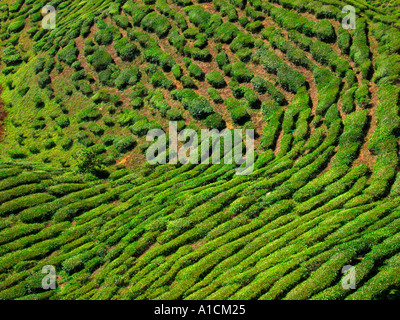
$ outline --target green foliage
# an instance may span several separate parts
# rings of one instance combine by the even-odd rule
[[[226,53],[225,52],[221,52],[217,54],[215,59],[219,67],[222,68],[227,65],[229,64],[229,59]]]
[[[296,0],[204,0],[82,1],[57,1],[57,29],[48,31],[40,27],[42,2],[17,0],[0,4],[1,95],[0,108],[0,299],[35,300],[162,299],[382,299],[398,297],[400,186],[398,141],[400,130],[399,106],[400,38],[398,14],[393,3],[382,5],[375,1],[348,3],[357,9],[356,30],[340,28],[343,4],[333,0],[325,3]],[[202,129],[255,129],[254,167],[249,175],[238,175],[239,158],[250,160],[247,141],[233,141],[233,164],[148,164],[146,151],[154,151],[159,158],[175,159],[168,121],[177,121],[178,132],[189,128],[200,135]],[[342,267],[348,264],[356,266],[357,290],[343,290],[340,281]],[[41,290],[42,266],[53,265],[57,271],[57,290]],[[152,140],[146,136],[150,129],[163,129],[166,134]],[[228,158],[225,136],[220,143],[209,141]],[[155,151],[155,141],[168,144]]]
[[[278,83],[282,85],[282,87],[283,87],[289,91],[296,93],[300,90],[300,88],[304,87],[306,83],[305,77],[296,70],[293,69],[286,65],[282,65],[277,71]]]
[[[130,25],[128,17],[124,15],[113,15],[112,17],[116,24],[118,26],[124,29],[127,29]]]
[[[182,52],[184,50],[186,42],[185,36],[179,33],[179,30],[175,28],[172,28],[169,33],[168,38],[169,43],[175,47],[179,52]]]
[[[242,101],[238,100],[234,98],[229,98],[224,101],[224,103],[230,111],[231,115],[231,117],[234,123],[241,125],[250,120],[250,117],[247,111],[247,104]]]
[[[216,113],[209,115],[205,120],[205,122],[206,126],[210,129],[214,129],[221,130],[225,128],[226,128],[226,124],[221,115],[217,113]]]
[[[187,12],[189,20],[192,23],[202,31],[206,30],[210,21],[211,15],[212,14],[207,11],[206,11],[199,5],[192,5],[194,6],[185,7],[185,11]]]
[[[316,82],[318,91],[318,103],[316,113],[322,115],[336,100],[339,90],[340,79],[336,77],[329,71],[323,68],[314,68],[313,72],[314,78]]]
[[[214,35],[217,40],[223,43],[229,43],[238,35],[239,31],[238,27],[235,25],[229,22],[224,22],[226,23],[221,24],[215,31]]]
[[[134,66],[133,67],[126,69],[121,70],[121,71],[118,76],[115,80],[115,86],[119,89],[121,90],[129,86],[135,85],[141,78],[141,72],[140,72],[138,67]]]
[[[78,122],[93,121],[100,119],[102,115],[101,114],[98,109],[92,106],[88,107],[87,107],[78,113],[77,118]]]
[[[199,80],[202,80],[204,77],[204,72],[202,70],[196,63],[193,62],[192,61],[188,67],[189,75]]]
[[[259,108],[261,103],[261,102],[257,94],[252,90],[248,88],[246,88],[244,95],[245,100],[247,100],[248,104],[251,108]]]
[[[17,33],[24,29],[25,25],[25,20],[23,19],[19,19],[15,21],[14,21],[8,25],[8,30],[6,30],[10,33]]]
[[[259,93],[262,94],[266,92],[267,90],[267,80],[266,80],[260,76],[256,75],[251,81],[252,84],[254,89]]]
[[[150,105],[151,105],[159,111],[164,118],[167,114],[167,111],[171,108],[167,101],[166,100],[161,90],[155,90],[150,100]]]
[[[180,82],[181,82],[183,87],[186,88],[195,88],[196,86],[196,84],[194,80],[190,77],[185,75],[180,78]]]
[[[182,69],[179,64],[175,64],[171,69],[171,71],[175,78],[179,80],[182,76]]]
[[[221,96],[218,91],[214,88],[208,88],[207,91],[209,95],[213,102],[218,104],[223,102],[223,100]]]
[[[51,79],[49,74],[44,72],[40,74],[38,78],[38,84],[40,88],[44,88],[45,87],[51,83]]]
[[[75,45],[75,43],[76,42],[72,41],[68,43],[68,45],[63,48],[59,51],[58,56],[57,56],[60,61],[64,62],[69,65],[70,65],[77,60],[78,50]]]
[[[131,16],[133,23],[134,26],[138,26],[144,17],[153,10],[150,6],[143,5],[139,3],[135,3],[135,1],[131,0],[125,3],[122,8],[126,12]]]
[[[182,103],[184,107],[188,110],[193,117],[200,120],[205,118],[209,115],[215,112],[214,111],[214,110],[209,102],[205,97],[201,96],[198,96],[193,99],[182,99]]]
[[[372,63],[369,58],[370,52],[368,45],[368,41],[366,31],[366,24],[364,19],[360,19],[358,24],[356,25],[356,29],[354,33],[353,40],[352,44],[350,48],[350,56],[355,62],[357,66],[361,69],[361,73],[364,79],[369,79],[370,73],[372,67]]]
[[[367,108],[371,102],[369,90],[368,86],[365,83],[358,88],[357,89],[354,94],[354,98],[357,105],[362,108]]]
[[[114,47],[116,51],[123,61],[131,61],[135,59],[140,53],[140,52],[137,46],[133,43],[127,43],[129,42],[125,38],[121,38],[121,39],[114,42]]]
[[[329,20],[322,20],[317,23],[316,22],[315,32],[317,37],[320,41],[329,42],[335,42],[336,38],[335,30]]]
[[[347,30],[343,28],[339,28],[338,31],[337,45],[338,45],[342,53],[347,54],[348,54],[350,49],[351,43],[351,38],[350,34]]]
[[[160,87],[164,88],[168,90],[172,90],[174,88],[174,84],[172,80],[168,79],[163,72],[159,71],[157,71],[151,76],[150,83],[156,88]]]
[[[108,45],[112,43],[114,38],[114,33],[112,29],[112,28],[107,27],[109,28],[101,29],[96,33],[94,38],[96,42],[100,45]]]
[[[92,150],[94,149],[86,149],[79,153],[77,157],[77,161],[76,164],[78,172],[83,173],[90,173],[96,175],[98,175],[102,173],[104,169],[102,167],[100,159],[98,155]]]
[[[253,21],[255,22],[251,22],[246,25],[246,30],[253,33],[259,33],[263,27],[263,23],[260,21]]]
[[[93,55],[89,56],[88,61],[92,64],[96,71],[101,71],[106,69],[113,61],[110,54],[105,50],[101,49],[94,51]]]
[[[312,40],[299,32],[295,30],[290,30],[288,33],[290,39],[294,42],[302,49],[308,51],[310,50],[310,47],[313,42]]]
[[[96,123],[89,123],[88,126],[88,128],[94,135],[99,136],[103,135],[104,133],[104,128],[99,125]]]
[[[358,88],[354,87],[345,92],[343,95],[342,102],[342,108],[344,112],[348,114],[354,111],[355,110],[354,99],[354,94],[357,89]]]
[[[180,29],[184,31],[185,30],[189,27],[188,26],[184,15],[178,12],[178,13],[175,14],[174,18]]]
[[[301,16],[295,12],[287,10],[282,8],[272,7],[270,11],[270,14],[277,23],[283,28],[289,30],[293,30],[293,29],[301,32],[303,29],[304,25],[306,25],[308,21],[307,19]]]
[[[170,23],[166,17],[155,12],[152,12],[148,14],[141,20],[141,26],[147,31],[156,33],[158,37],[163,37],[167,35],[170,28],[171,28],[171,24]]]
[[[147,134],[149,130],[154,129],[158,129],[160,128],[160,124],[156,121],[148,121],[147,119],[143,119],[138,121],[132,126],[129,128],[132,133],[140,137],[141,137]],[[132,142],[130,149],[132,149],[136,144],[137,143],[133,144],[133,139],[130,139]]]
[[[116,150],[121,153],[125,153],[131,150],[135,147],[137,143],[133,136],[128,136],[116,140],[114,143]]]
[[[25,150],[21,148],[16,148],[18,149],[9,150],[8,152],[9,156],[13,159],[23,159],[27,157],[28,156],[26,151]]]
[[[233,78],[237,80],[239,83],[246,82],[250,82],[251,80],[254,76],[253,72],[247,67],[245,63],[241,62],[237,62],[232,65],[232,69],[231,71]]]
[[[206,77],[207,81],[215,88],[222,88],[226,86],[226,83],[223,77],[218,70],[214,70],[207,74]]]

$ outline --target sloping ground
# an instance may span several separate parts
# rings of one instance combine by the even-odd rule
[[[230,166],[182,166],[178,168],[159,167],[143,177],[125,170],[116,171],[108,181],[87,181],[81,176],[72,173],[11,166],[3,166],[0,172],[0,217],[0,248],[1,298],[52,299],[229,299],[308,299],[370,299],[387,296],[400,281],[398,270],[400,197],[391,197],[359,206],[350,203],[365,190],[367,169],[363,165],[349,171],[335,182],[323,188],[320,179],[307,184],[301,177],[320,166],[324,156],[312,157],[309,166],[304,163],[282,168],[281,162],[294,163],[290,156],[277,162],[270,157],[257,161],[257,169],[252,176],[236,176]],[[58,289],[43,292],[41,288],[41,267],[52,264],[57,269]],[[341,268],[349,264],[355,266],[357,271],[357,290],[344,290],[341,285]]]
[[[9,125],[0,150],[0,299],[375,299],[398,298],[400,246],[399,102],[400,32],[393,23],[395,18],[361,1],[350,1],[357,9],[357,29],[349,31],[341,27],[343,1],[256,1],[202,1],[193,6],[191,0],[157,1],[60,1],[58,27],[52,31],[40,31],[38,11],[44,3],[20,0],[0,6],[2,61],[0,81],[6,84],[2,97],[7,106]],[[250,176],[237,176],[233,165],[141,165],[148,145],[144,136],[148,129],[158,127],[166,129],[170,120],[178,120],[179,126],[199,130],[206,127],[255,128],[258,134],[255,170]],[[74,156],[85,149],[111,174],[107,179],[77,172]],[[57,290],[44,291],[41,287],[44,265],[54,265],[57,273]],[[342,267],[353,265],[356,271],[356,290],[344,289],[341,284]]]

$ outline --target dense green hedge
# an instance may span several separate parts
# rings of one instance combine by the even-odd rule
[[[68,45],[63,48],[59,51],[57,56],[60,61],[64,62],[69,65],[70,65],[77,60],[78,50],[76,47],[75,43],[76,42],[72,41],[68,43]]]
[[[275,101],[271,100],[262,104],[261,108],[264,114],[268,125],[265,125],[263,129],[263,136],[260,142],[261,146],[265,149],[274,148],[277,137],[278,131],[280,129],[281,125],[282,118],[284,111]]]
[[[213,102],[219,104],[223,102],[223,100],[221,96],[218,91],[214,88],[208,88],[207,91],[209,95]]]
[[[152,12],[148,14],[141,20],[141,25],[143,29],[157,34],[157,36],[162,37],[166,36],[169,31],[171,27],[170,23],[166,17],[155,12]]]
[[[251,80],[254,76],[253,72],[247,67],[245,63],[241,62],[237,62],[233,64],[232,65],[232,70],[231,68],[232,77],[238,81],[239,83],[246,82],[250,82]]]
[[[202,119],[206,118],[210,114],[214,113],[214,109],[206,98],[202,96],[197,96],[196,98],[192,99],[183,99],[182,102],[183,106],[188,109],[188,110],[195,119]]]
[[[110,54],[105,50],[103,49],[99,49],[101,50],[96,50],[92,55],[88,57],[88,61],[92,64],[96,71],[101,71],[106,69],[113,61]]]
[[[140,52],[137,46],[133,43],[128,43],[127,39],[125,38],[121,38],[121,39],[114,42],[114,47],[116,51],[123,61],[131,61],[140,54]]]
[[[339,140],[339,148],[337,153],[333,161],[332,165],[333,167],[338,166],[350,166],[356,158],[364,138],[364,128],[367,122],[368,110],[360,110],[352,113],[347,116],[344,121],[344,131]]]
[[[356,25],[356,29],[353,36],[353,40],[352,44],[350,48],[350,56],[354,61],[359,68],[364,79],[369,79],[372,67],[372,63],[370,59],[370,53],[366,31],[367,26],[364,19],[359,19]]]
[[[215,31],[214,35],[217,40],[223,43],[231,43],[234,38],[238,35],[239,31],[238,27],[236,25],[229,22],[224,22],[226,23],[221,24]]]
[[[58,4],[60,12],[70,6],[77,18],[65,29],[62,14],[58,20],[60,27],[50,32],[34,25],[25,35],[24,24],[39,24],[41,4],[30,0],[19,0],[7,5],[0,5],[0,40],[3,44],[3,98],[8,115],[4,155],[13,158],[0,163],[0,296],[5,299],[282,299],[299,298],[326,299],[383,298],[396,296],[398,251],[400,177],[398,173],[399,103],[398,74],[400,70],[399,34],[390,15],[377,14],[371,5],[350,1],[357,9],[357,30],[333,29],[343,17],[341,3],[294,0],[201,0],[195,4],[190,0],[129,0],[88,8],[84,2],[77,11],[67,2]],[[256,129],[261,136],[256,143],[256,160],[253,173],[248,176],[235,175],[236,165],[139,165],[150,143],[144,141],[147,130],[166,127],[169,121],[178,121],[178,129],[227,128]],[[338,281],[342,265],[356,263],[358,289],[354,292],[344,290]],[[40,269],[45,264],[57,266],[58,289],[43,293],[40,286]],[[74,157],[84,147],[95,170],[78,173],[83,161]],[[26,39],[33,43],[33,51],[25,51],[18,43]],[[18,131],[24,123],[24,114],[30,118],[24,136]],[[32,101],[21,113],[20,101]],[[244,153],[246,145],[235,145],[235,151]]]
[[[282,8],[272,7],[269,13],[276,22],[283,28],[288,30],[292,30],[293,29],[302,32],[303,28],[303,27],[308,21],[307,19],[292,11],[287,10]]]
[[[226,83],[223,77],[219,71],[218,70],[214,70],[207,74],[206,77],[207,81],[215,88],[222,88],[226,86]]]
[[[201,80],[203,79],[205,75],[203,71],[196,63],[193,62],[192,61],[188,67],[189,75],[199,80]]]
[[[208,26],[209,22],[210,24],[211,13],[205,10],[199,5],[192,5],[194,6],[189,6],[184,9],[188,16],[189,21],[192,23],[202,31],[206,30]]]
[[[305,86],[306,82],[305,78],[302,74],[297,71],[286,65],[282,65],[277,71],[278,81],[283,87],[289,91],[296,93],[299,89]]]
[[[38,194],[34,194],[20,197],[20,198],[3,203],[0,207],[0,216],[4,216],[17,213],[25,209],[30,208],[43,203],[49,202],[57,198],[48,194],[40,193],[36,193]]]
[[[205,123],[209,129],[214,129],[221,130],[225,128],[226,128],[226,124],[221,115],[217,113],[215,113],[210,115],[205,119]]]
[[[25,25],[25,20],[23,19],[19,19],[15,21],[14,21],[8,25],[8,30],[6,30],[10,33],[17,33],[24,29]]]
[[[233,122],[237,124],[243,124],[249,120],[250,120],[250,116],[247,111],[247,105],[244,101],[238,100],[232,97],[231,98],[227,98],[224,102],[224,103],[230,111]]]
[[[133,67],[126,69],[121,70],[115,80],[115,85],[119,90],[126,88],[127,86],[131,86],[134,85],[140,81],[142,75],[138,67],[134,66]]]
[[[315,33],[318,39],[325,42],[335,42],[336,38],[335,30],[329,20],[321,20],[316,23],[315,29]]]
[[[342,81],[331,73],[331,72],[324,68],[316,67],[313,71],[313,75],[316,82],[317,87],[318,91],[318,103],[316,113],[322,116],[330,106],[335,103],[338,96],[340,83]]]

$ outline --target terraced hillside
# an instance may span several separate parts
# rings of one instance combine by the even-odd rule
[[[395,299],[399,297],[400,229],[399,118],[400,96],[400,41],[399,4],[395,1],[224,0],[110,0],[66,1],[0,0],[1,99],[0,106],[0,299]],[[221,164],[151,165],[146,162],[147,132],[155,128],[167,129],[170,121],[177,121],[178,129],[227,128],[255,129],[257,158],[252,175],[235,175],[236,165]],[[42,267],[48,265],[56,267],[57,289],[42,290]],[[56,29],[42,29],[42,7],[49,4],[57,8]],[[357,289],[342,288],[342,268],[347,265],[355,266]],[[356,29],[342,27],[343,6],[352,5],[356,11]]]

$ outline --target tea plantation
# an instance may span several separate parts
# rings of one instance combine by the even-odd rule
[[[0,5],[0,299],[58,300],[69,299],[396,299],[400,298],[400,115],[400,1],[330,0],[84,0],[1,0]],[[254,129],[256,133],[256,159],[252,175],[236,175],[236,164],[179,164],[151,165],[146,161],[147,131],[158,128],[168,131],[169,121],[176,121],[179,129]],[[55,266],[57,283],[55,291],[42,289],[43,266]],[[56,8],[56,28],[42,28],[42,9],[46,4]],[[356,289],[342,287],[343,266],[355,266]],[[355,8],[355,29],[343,27],[342,20],[350,13],[341,11],[346,4]]]

